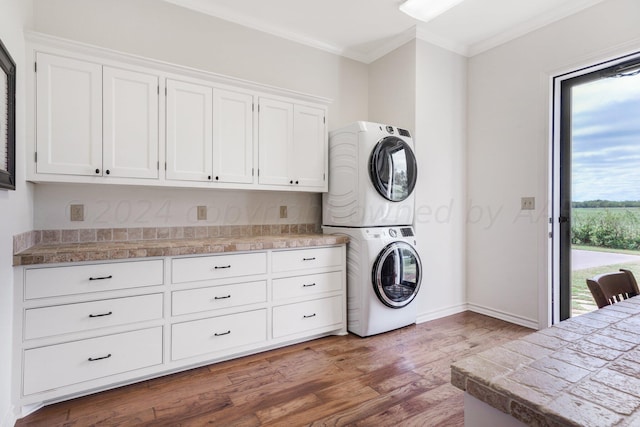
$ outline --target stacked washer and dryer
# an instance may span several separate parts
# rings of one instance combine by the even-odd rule
[[[422,268],[420,258],[415,248],[417,243],[412,225],[414,214],[414,191],[417,175],[417,166],[413,148],[413,142],[409,131],[392,126],[360,121],[330,133],[329,144],[329,191],[323,195],[323,233],[328,234],[341,234],[349,236],[350,240],[347,251],[347,323],[349,331],[362,337],[378,334],[415,323],[417,319],[417,310],[414,301],[420,287]]]

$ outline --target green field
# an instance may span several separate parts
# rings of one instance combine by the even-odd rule
[[[640,207],[612,207],[608,208],[572,208],[572,244],[574,249],[583,249],[640,255]],[[631,263],[605,266],[581,270],[573,270],[572,275],[572,315],[576,315],[597,309],[586,283],[586,279],[602,273],[616,271],[622,268],[631,270],[637,278],[640,278],[640,263]]]

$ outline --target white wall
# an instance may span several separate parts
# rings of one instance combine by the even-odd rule
[[[547,320],[548,267],[547,258],[548,181],[550,80],[552,75],[576,69],[634,50],[640,50],[640,3],[636,0],[609,0],[508,43],[469,59],[468,132],[468,209],[470,217],[467,223],[467,285],[469,302],[472,309],[502,316],[522,324],[546,326]],[[536,196],[536,209],[531,214],[519,210],[521,196]],[[470,216],[475,208],[477,215]]]
[[[413,132],[415,128],[416,72],[416,41],[413,40],[392,51],[383,57],[369,64],[368,84],[369,110],[368,121],[388,124],[407,129]]]
[[[157,0],[35,0],[35,31],[129,53],[265,84],[332,99],[329,109],[328,126],[330,130],[367,117],[368,85],[367,66],[361,63]],[[167,200],[171,200],[170,216],[161,218],[144,215],[143,221],[150,226],[170,225],[175,226],[221,224],[223,220],[217,213],[242,211],[241,216],[231,215],[234,224],[252,224],[281,223],[269,207],[281,204],[289,205],[289,223],[320,221],[320,195],[316,194],[203,190],[172,190],[121,188],[107,189],[102,186],[45,185],[36,187],[36,229],[71,228],[94,228],[97,215],[106,209],[106,214],[99,217],[104,227],[134,226],[141,219],[134,214],[123,220],[123,204],[129,203],[137,212],[149,205],[152,213],[165,211]],[[93,217],[82,223],[68,221],[68,204],[82,202]],[[209,205],[209,221],[193,223],[192,208],[197,205]],[[295,221],[296,211],[301,220]],[[261,210],[268,211],[264,214],[255,213]],[[120,216],[115,210],[119,206]]]
[[[125,228],[150,227],[197,226],[224,225],[301,224],[321,223],[321,201],[316,193],[306,193],[259,191],[153,188],[143,188],[124,186],[104,186],[93,187],[99,191],[87,191],[85,186],[56,184],[47,184],[35,186],[35,208],[34,225],[35,229]],[[70,204],[84,204],[85,221],[70,221]],[[207,206],[207,220],[197,221],[197,208],[199,206]],[[287,219],[279,219],[279,206],[287,206]]]
[[[25,183],[25,51],[23,28],[32,25],[32,6],[30,1],[22,0],[0,0],[0,38],[16,63],[17,73],[16,116],[16,173],[17,183],[15,192],[0,190],[0,352],[0,425],[4,426],[13,425],[14,416],[11,399],[11,375],[13,307],[13,272],[12,265],[13,235],[32,229],[32,219],[33,215],[31,187]]]
[[[466,310],[465,251],[466,173],[466,130],[467,58],[419,40],[416,45],[416,86],[415,138],[416,154],[419,167],[416,189],[416,208],[415,225],[424,272],[421,291],[417,298],[419,305],[419,321],[425,321]]]

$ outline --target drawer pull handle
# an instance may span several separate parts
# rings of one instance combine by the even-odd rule
[[[90,314],[89,317],[92,318],[102,317],[112,315],[113,313],[114,312],[110,311],[106,313],[96,314]]]
[[[224,296],[219,296],[221,297],[216,296],[215,295],[214,300],[220,300],[227,299],[231,298],[231,295],[228,295]]]
[[[229,329],[228,331],[221,333],[214,333],[214,336],[219,337],[217,336],[222,336],[230,334],[231,332]]]
[[[108,276],[98,277],[90,277],[89,280],[92,281],[97,280],[101,280],[110,279],[114,277],[111,275]]]
[[[311,318],[316,316],[316,313],[314,313],[310,315],[303,315],[303,318]]]
[[[215,266],[214,269],[226,269],[231,268],[231,265],[228,265],[224,266]]]
[[[315,257],[312,257],[308,258],[303,258],[303,261],[311,261],[316,259]]]
[[[311,287],[316,286],[316,283],[313,283],[309,284],[303,284],[303,287]]]
[[[91,362],[105,359],[109,358],[113,355],[112,354],[108,354],[108,355],[100,357],[95,358],[89,357],[88,360],[89,361]]]

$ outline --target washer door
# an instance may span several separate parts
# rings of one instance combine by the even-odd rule
[[[380,301],[390,308],[401,308],[409,304],[416,296],[420,286],[421,280],[421,262],[419,256],[412,246],[404,242],[393,242],[385,247],[378,256],[374,265],[372,273],[372,280],[374,289]]]
[[[386,199],[393,202],[399,202],[405,200],[413,191],[415,186],[417,175],[417,166],[415,156],[410,146],[403,140],[394,136],[390,136],[382,139],[377,143],[372,152],[369,161],[369,174],[372,182],[378,193]]]

